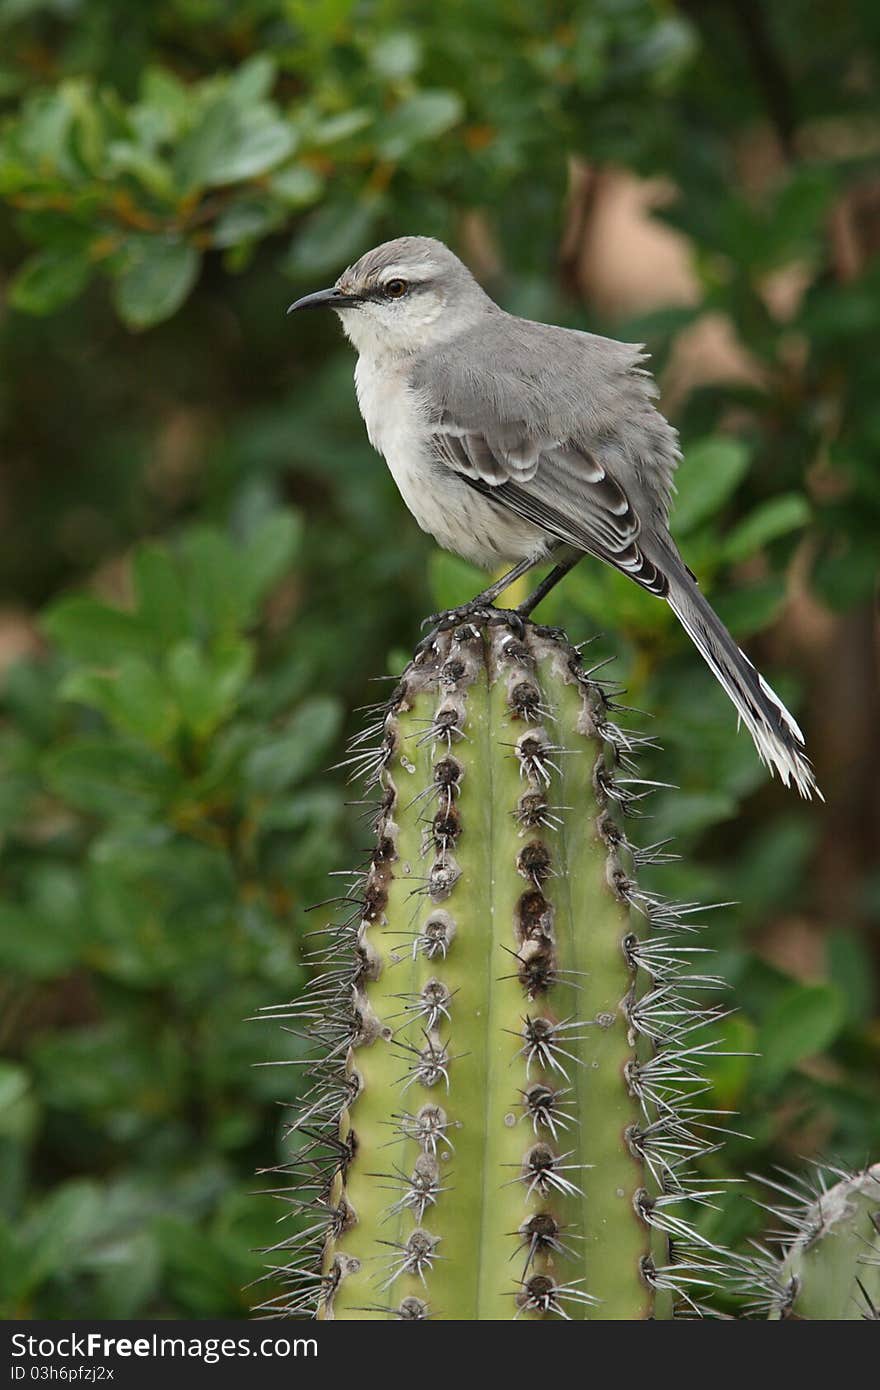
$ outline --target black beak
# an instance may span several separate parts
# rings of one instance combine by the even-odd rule
[[[335,286],[306,295],[292,303],[287,310],[287,314],[300,310],[324,307],[337,308],[358,304],[361,296],[347,294]]]

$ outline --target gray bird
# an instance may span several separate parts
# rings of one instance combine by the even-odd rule
[[[383,456],[412,515],[441,546],[486,569],[512,562],[512,569],[449,619],[456,620],[493,602],[514,579],[551,558],[556,567],[517,612],[525,617],[577,561],[587,554],[604,561],[668,603],[725,690],[751,734],[761,759],[808,798],[817,787],[798,724],[723,626],[683,561],[668,528],[674,471],[680,456],[677,433],[653,404],[658,389],[644,367],[643,347],[511,316],[494,303],[463,264],[443,243],[427,237],[401,237],[374,248],[343,272],[333,287],[298,299],[288,311],[324,306],[335,310],[358,353],[355,380],[358,403],[372,444]]]

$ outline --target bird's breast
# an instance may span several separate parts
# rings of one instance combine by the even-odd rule
[[[543,535],[538,528],[497,506],[474,490],[454,470],[437,466],[431,456],[429,419],[418,391],[411,387],[404,372],[387,363],[360,356],[355,373],[357,399],[371,444],[384,458],[406,506],[420,526],[444,547],[485,568],[507,560],[517,560],[542,549]]]
[[[384,363],[378,363],[362,356],[356,367],[355,380],[358,403],[371,444],[383,456],[408,507],[418,517],[420,501],[429,478],[430,468],[427,454],[428,430],[426,419],[418,394],[409,384],[403,372]]]
[[[409,385],[403,372],[392,366],[361,356],[355,369],[355,383],[358,402],[371,444],[390,463],[389,454],[397,453],[401,444],[410,445],[418,438],[423,438],[425,433],[424,419],[416,394]]]

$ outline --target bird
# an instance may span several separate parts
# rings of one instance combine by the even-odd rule
[[[487,570],[513,566],[466,605],[444,616],[450,623],[492,605],[506,587],[537,565],[552,561],[555,567],[516,611],[525,619],[558,581],[585,556],[601,560],[668,604],[734,705],[766,767],[806,798],[819,793],[802,732],[786,707],[736,643],[702,592],[669,531],[675,470],[681,457],[678,435],[657,407],[658,387],[647,368],[645,346],[517,317],[495,303],[463,262],[441,241],[427,236],[402,236],[373,247],[340,274],[334,285],[297,299],[287,310],[333,309],[356,352],[355,391],[370,443],[383,456],[409,512],[440,546]]]

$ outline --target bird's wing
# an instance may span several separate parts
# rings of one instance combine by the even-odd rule
[[[639,346],[527,321],[494,310],[458,337],[415,360],[410,379],[426,410],[435,465],[452,469],[477,491],[563,542],[608,562],[653,592],[665,595],[668,583],[662,572],[666,542],[674,550],[667,528],[673,473],[678,457],[677,435],[655,408],[656,387],[642,366],[644,355]]]
[[[639,544],[641,524],[623,484],[597,454],[567,440],[553,439],[521,422],[462,423],[446,408],[431,421],[430,445],[435,465],[452,469],[479,493],[546,531],[550,536],[607,562],[652,592],[665,595],[668,580]]]

